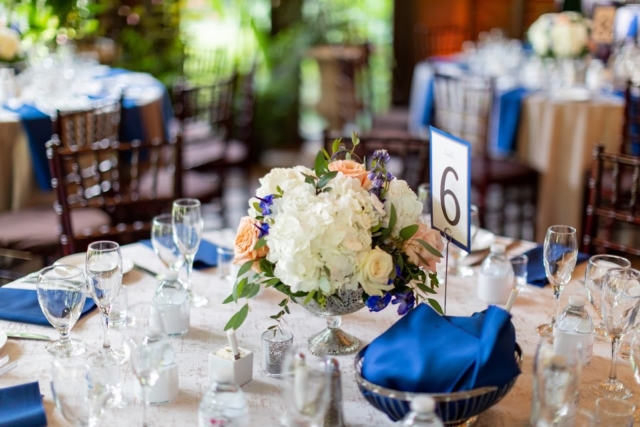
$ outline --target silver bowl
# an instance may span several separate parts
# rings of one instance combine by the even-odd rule
[[[436,409],[445,426],[458,426],[468,422],[473,423],[481,413],[498,403],[511,389],[516,382],[517,376],[507,383],[499,387],[484,387],[467,391],[437,394],[402,392],[378,386],[364,379],[361,373],[366,347],[355,356],[355,377],[359,389],[367,401],[394,421],[402,419],[410,410],[410,401],[421,395],[428,395],[436,401]],[[516,343],[515,354],[516,361],[520,367],[524,356],[520,347]]]

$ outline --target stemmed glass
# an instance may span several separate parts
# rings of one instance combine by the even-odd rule
[[[181,254],[173,235],[172,214],[162,214],[153,218],[152,223],[151,236],[151,240],[154,251],[164,265],[171,270],[179,270],[184,263],[184,258]]]
[[[149,403],[148,394],[151,387],[155,385],[159,377],[167,344],[162,313],[155,314],[150,304],[146,303],[141,303],[130,306],[127,313],[125,336],[125,347],[128,353],[130,366],[139,382],[142,389],[143,405],[143,426],[148,427],[147,415]]]
[[[578,251],[576,231],[573,227],[561,225],[555,225],[550,227],[547,231],[544,242],[544,252],[543,259],[547,278],[553,287],[555,300],[555,307],[552,318],[550,323],[538,326],[537,329],[538,334],[545,337],[551,336],[555,319],[559,309],[559,301],[561,293],[565,286],[570,280],[576,265]]]
[[[107,362],[120,365],[126,361],[124,353],[111,348],[109,337],[109,315],[113,302],[118,295],[122,280],[122,259],[119,244],[109,241],[99,241],[89,244],[86,256],[86,267],[89,283],[89,289],[96,304],[101,311],[104,330],[103,351],[93,354],[91,358],[108,358]]]
[[[586,271],[584,284],[589,296],[589,300],[597,314],[602,318],[601,309],[602,293],[602,289],[605,276],[608,270],[612,268],[629,268],[631,265],[630,261],[622,257],[614,255],[596,255],[589,258]],[[604,322],[602,320],[595,330],[595,338],[601,341],[609,342],[609,337],[604,326]]]
[[[85,345],[80,341],[69,338],[69,332],[81,315],[84,306],[86,295],[86,281],[84,272],[78,267],[67,265],[57,265],[40,270],[37,281],[37,295],[40,306],[46,318],[60,334],[60,339],[49,343],[46,348],[53,355],[63,357],[76,356],[85,353]]]
[[[418,201],[423,204],[423,208],[421,218],[422,223],[430,227],[431,227],[431,210],[430,183],[421,183],[418,188]]]
[[[201,203],[196,199],[179,199],[173,202],[172,214],[173,236],[176,244],[185,261],[187,269],[187,279],[186,288],[190,296],[191,305],[195,307],[200,307],[208,304],[208,299],[193,292],[191,280],[194,260],[200,244],[203,227],[203,220],[201,214]]]
[[[456,277],[461,277],[461,278],[474,276],[473,269],[468,266],[461,266],[460,263],[469,253],[453,244],[449,244],[449,252],[451,256],[451,260],[449,262],[449,268],[448,273]],[[471,209],[470,221],[471,241],[472,243],[480,227],[478,208],[472,204]]]
[[[638,312],[640,308],[640,271],[633,269],[628,268],[624,269],[611,269],[606,273],[603,285],[601,310],[606,330],[611,339],[612,347],[612,357],[610,373],[608,379],[590,387],[599,395],[612,398],[625,399],[632,395],[632,391],[617,379],[617,359],[621,340],[627,332],[636,325]]]
[[[640,330],[637,328],[635,328],[631,342],[630,349],[630,361],[633,371],[635,380],[637,384],[640,384]],[[634,415],[634,421],[640,422],[640,409],[637,409]]]

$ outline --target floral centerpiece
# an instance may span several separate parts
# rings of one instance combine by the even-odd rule
[[[9,63],[13,63],[22,60],[22,51],[20,34],[12,28],[6,27],[0,27],[0,62]]]
[[[527,34],[529,40],[535,53],[540,57],[563,58],[580,58],[588,53],[588,48],[590,28],[590,21],[577,12],[563,12],[561,13],[551,13],[541,15],[530,27]]]
[[[435,268],[442,256],[443,242],[439,232],[428,228],[420,219],[423,207],[406,181],[397,178],[385,169],[390,157],[385,149],[374,152],[369,171],[353,152],[360,141],[355,133],[352,138],[353,148],[348,151],[339,139],[334,142],[332,156],[323,149],[316,158],[314,170],[300,166],[292,168],[274,169],[260,180],[260,186],[249,203],[248,216],[241,219],[235,243],[235,263],[241,265],[233,292],[223,303],[246,301],[225,326],[225,330],[239,328],[249,313],[249,299],[257,294],[261,286],[274,288],[284,295],[277,313],[270,317],[279,322],[268,329],[279,327],[291,301],[325,307],[348,291],[359,291],[358,296],[370,311],[378,312],[390,304],[397,305],[398,314],[404,315],[423,299],[441,313],[439,302],[429,296],[436,293],[438,282]]]

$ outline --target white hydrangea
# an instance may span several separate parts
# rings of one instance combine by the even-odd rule
[[[395,226],[392,232],[392,236],[398,236],[401,229],[407,226],[419,223],[423,207],[421,203],[417,200],[417,196],[409,186],[405,180],[395,179],[389,182],[389,188],[384,197],[385,201],[384,206],[385,216],[382,221],[383,226],[387,227],[389,223],[391,208],[392,203],[395,208],[397,217]]]
[[[590,23],[578,13],[574,12],[563,12],[558,14],[543,14],[532,24],[527,33],[530,42],[536,54],[543,57],[548,56],[553,56],[557,58],[574,58],[579,57],[584,54],[588,44]]]
[[[297,166],[292,168],[275,168],[263,177],[259,179],[260,186],[256,191],[256,196],[263,198],[265,196],[277,194],[278,186],[284,193],[305,183],[305,178],[304,174],[315,176],[315,172],[310,169],[303,166]],[[260,214],[253,208],[253,204],[259,201],[255,198],[251,198],[249,202],[250,207],[247,214],[254,218]]]
[[[259,196],[270,194],[277,184],[283,191],[283,197],[274,200],[271,217],[273,221],[266,239],[269,249],[267,259],[276,264],[274,274],[295,292],[319,290],[328,295],[340,288],[356,289],[359,283],[355,277],[357,256],[361,253],[370,251],[372,242],[370,229],[380,222],[382,205],[365,190],[357,179],[349,178],[340,173],[328,184],[333,190],[316,195],[313,187],[296,177],[302,169],[296,168],[293,173],[289,170],[278,170],[262,179]]]
[[[20,37],[18,33],[14,30],[10,28],[4,27],[0,27],[0,60],[9,61],[13,60],[19,54],[21,50],[20,41]]]

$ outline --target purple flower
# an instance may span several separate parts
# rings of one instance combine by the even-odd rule
[[[371,181],[373,181],[375,180],[377,175],[375,171],[370,171],[368,175],[368,179]]]
[[[263,198],[256,197],[260,200],[259,206],[262,212],[263,217],[271,214],[271,210],[270,208],[273,203],[274,195],[268,195]]]
[[[391,181],[391,180],[395,179],[395,177],[392,173],[388,172],[387,171],[386,176],[387,181]]]
[[[369,296],[366,302],[367,307],[369,308],[370,312],[378,312],[382,310],[387,307],[387,306],[391,300],[391,294],[386,292],[382,297],[378,296]]]
[[[372,183],[373,187],[377,188],[381,188],[384,184],[384,180],[380,179],[381,178],[376,178]]]
[[[398,308],[398,314],[403,315],[413,308],[415,304],[415,297],[412,291],[407,291],[405,292],[396,294],[392,304],[400,304]]]
[[[263,222],[260,226],[256,225],[255,225],[258,230],[260,231],[259,238],[261,238],[269,234],[269,224],[265,222]]]

